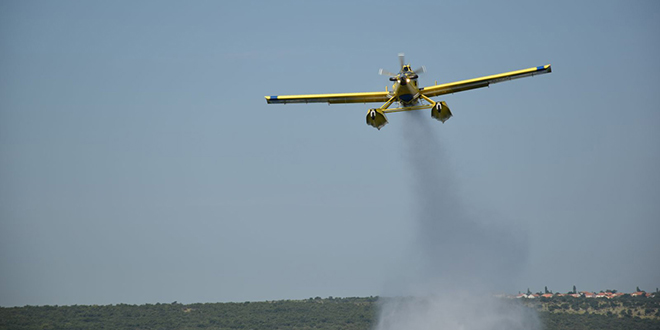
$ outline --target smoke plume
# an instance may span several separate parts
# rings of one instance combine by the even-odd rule
[[[443,146],[434,133],[438,126],[421,112],[404,113],[404,126],[405,155],[411,172],[415,214],[410,217],[417,234],[415,245],[411,249],[416,264],[406,276],[408,283],[397,283],[399,292],[404,292],[402,297],[383,298],[380,304],[376,330],[409,329],[539,329],[540,325],[536,313],[512,301],[493,297],[494,292],[505,292],[514,288],[516,276],[526,264],[527,244],[523,231],[517,232],[496,216],[475,216],[470,201],[460,198],[452,169]]]

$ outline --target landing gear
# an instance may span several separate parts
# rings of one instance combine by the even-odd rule
[[[440,102],[436,102],[432,108],[431,115],[434,118],[444,123],[446,121],[451,117],[453,116],[451,112],[446,103],[446,102],[442,101]]]
[[[381,109],[370,109],[367,114],[366,119],[366,123],[371,126],[379,130],[387,124],[388,122],[387,118],[384,113]]]

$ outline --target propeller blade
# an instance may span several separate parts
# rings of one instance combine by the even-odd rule
[[[404,53],[399,53],[398,55],[400,63],[400,68],[403,68],[404,64],[405,64],[404,59],[404,55],[405,57]]]
[[[413,71],[417,74],[421,74],[426,72],[426,70],[425,66],[421,66],[421,67]]]
[[[396,75],[386,70],[382,69],[379,70],[379,75],[384,75],[392,77],[396,76]]]

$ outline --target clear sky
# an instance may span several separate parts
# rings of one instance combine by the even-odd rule
[[[653,290],[660,285],[660,60],[660,1],[547,2],[511,1],[504,5],[491,2],[315,1],[1,1],[0,10],[0,306],[180,302],[186,303],[383,295],[393,291],[414,265],[419,231],[414,222],[420,172],[434,168],[416,168],[406,136],[413,128],[406,114],[390,114],[390,124],[378,131],[364,124],[367,109],[376,105],[266,105],[263,95],[375,91],[383,90],[390,81],[377,74],[379,68],[396,71],[400,51],[413,66],[426,65],[428,72],[420,78],[421,85],[459,80],[552,63],[553,73],[443,97],[455,115],[443,125],[424,114],[442,151],[426,147],[423,152],[441,162],[451,181],[451,193],[473,216],[499,228],[511,228],[504,237],[518,241],[515,281],[494,289],[512,293],[529,288],[567,292],[575,284],[579,290]],[[452,264],[460,261],[438,258],[438,263]]]

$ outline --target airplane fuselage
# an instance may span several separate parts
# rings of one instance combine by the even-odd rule
[[[410,79],[410,82],[406,82],[405,84],[398,83],[398,82],[393,85],[394,94],[397,96],[397,101],[403,106],[408,106],[413,105],[417,103],[417,97],[415,97],[419,95],[419,90],[417,86],[417,79]]]
[[[396,99],[403,107],[412,106],[418,103],[419,91],[417,80],[418,76],[415,72],[411,70],[410,65],[403,65],[400,73],[389,80],[394,81],[393,90]]]

